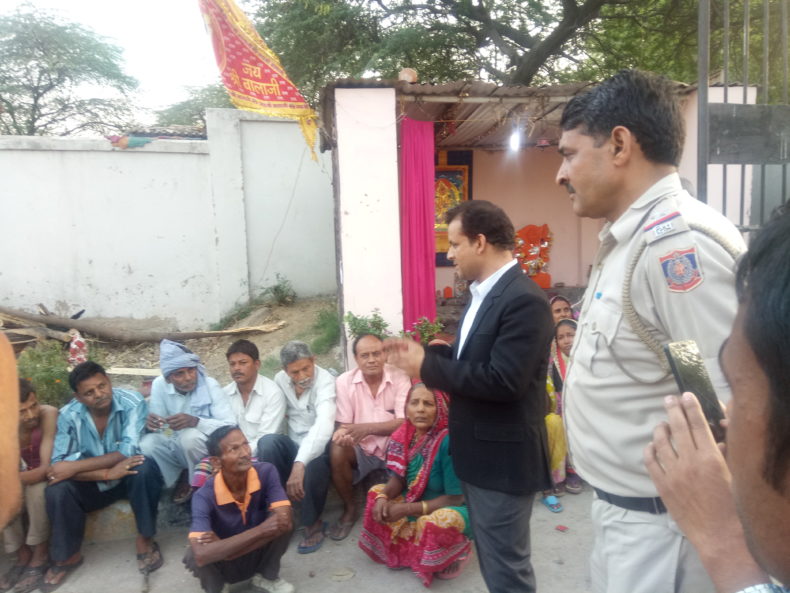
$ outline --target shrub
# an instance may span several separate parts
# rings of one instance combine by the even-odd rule
[[[383,340],[391,335],[389,331],[389,325],[382,317],[379,309],[374,309],[370,316],[358,316],[349,311],[345,316],[344,320],[346,324],[350,339],[354,341],[359,335],[370,334],[377,336]]]
[[[31,381],[40,402],[59,407],[66,403],[72,396],[68,383],[68,376],[67,349],[63,343],[53,340],[47,340],[25,349],[20,355],[17,363],[19,376]]]

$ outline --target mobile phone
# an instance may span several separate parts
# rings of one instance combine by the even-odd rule
[[[716,441],[724,442],[725,433],[720,421],[726,417],[714,389],[698,347],[694,340],[687,340],[668,343],[664,346],[664,350],[680,392],[691,392],[697,397]]]

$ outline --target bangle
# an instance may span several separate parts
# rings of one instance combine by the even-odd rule
[[[375,498],[374,500],[377,501],[381,499],[389,500],[387,495],[383,493],[379,493]]]
[[[106,468],[104,474],[103,481],[109,481],[109,468]]]
[[[428,506],[426,501],[424,499],[422,502],[421,500],[422,508],[422,514],[425,515],[429,514],[428,511]]]

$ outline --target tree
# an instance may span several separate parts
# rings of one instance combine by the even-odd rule
[[[219,83],[202,87],[189,87],[189,98],[156,112],[157,124],[165,126],[178,125],[198,126],[205,127],[205,108],[234,108],[223,85]]]
[[[626,0],[429,0],[415,2],[410,0],[260,0],[256,18],[259,32],[281,59],[286,70],[305,95],[314,99],[322,86],[334,78],[373,75],[394,77],[405,65],[417,69],[421,79],[438,82],[462,78],[484,78],[500,83],[529,85],[544,73],[557,69],[551,64],[565,59],[564,48],[585,26],[597,18],[602,7],[608,4],[625,4]]]
[[[66,135],[89,131],[104,133],[128,126],[132,114],[125,94],[137,86],[136,80],[125,74],[121,68],[122,50],[78,24],[62,22],[49,14],[24,7],[14,14],[0,18],[0,133],[16,135]],[[83,98],[93,86],[102,97]]]

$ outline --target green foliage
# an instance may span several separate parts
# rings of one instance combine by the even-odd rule
[[[234,108],[223,85],[219,83],[202,87],[189,87],[189,98],[156,112],[157,124],[165,126],[178,125],[205,127],[206,123],[205,116],[206,108]]]
[[[423,316],[418,319],[413,325],[413,330],[403,333],[406,335],[417,339],[422,345],[426,345],[438,335],[444,328],[444,324],[438,320],[431,321],[427,317]]]
[[[621,4],[621,0],[587,0],[583,3],[531,0],[501,0],[481,2],[450,0],[432,0],[426,3],[415,3],[410,0],[265,0],[257,0],[257,27],[263,38],[280,58],[286,71],[309,101],[316,102],[321,88],[331,81],[346,77],[379,76],[393,79],[403,67],[416,68],[422,81],[445,82],[450,80],[485,77],[500,83],[529,84],[547,63],[563,57],[565,44],[574,37],[578,29],[597,17],[600,6],[608,2]]]
[[[28,379],[32,384],[41,403],[46,403],[58,407],[63,405],[73,396],[68,384],[68,376],[67,347],[61,342],[54,340],[47,340],[25,349],[18,358],[18,373],[21,378]]]
[[[313,326],[313,329],[317,335],[310,345],[312,352],[316,355],[321,355],[330,351],[332,347],[338,344],[340,340],[340,320],[337,311],[333,309],[319,311],[316,321]]]
[[[389,325],[382,317],[379,309],[374,309],[370,316],[357,316],[351,312],[347,312],[344,319],[350,339],[354,341],[359,335],[371,334],[383,339],[391,335],[389,331]]]
[[[261,361],[261,365],[259,373],[267,377],[268,378],[273,379],[275,375],[278,371],[282,369],[282,366],[279,359],[272,355]]]
[[[293,304],[296,299],[296,293],[292,286],[291,282],[284,276],[277,272],[276,277],[277,282],[264,290],[263,294],[272,298],[275,303],[281,306],[287,306]]]
[[[122,71],[122,50],[80,25],[61,21],[49,14],[27,6],[10,15],[0,17],[0,130],[0,134],[27,135],[65,135],[88,131],[104,134],[130,126],[131,112],[126,94],[137,86],[137,82]],[[83,98],[89,86],[100,87],[104,98]]]

